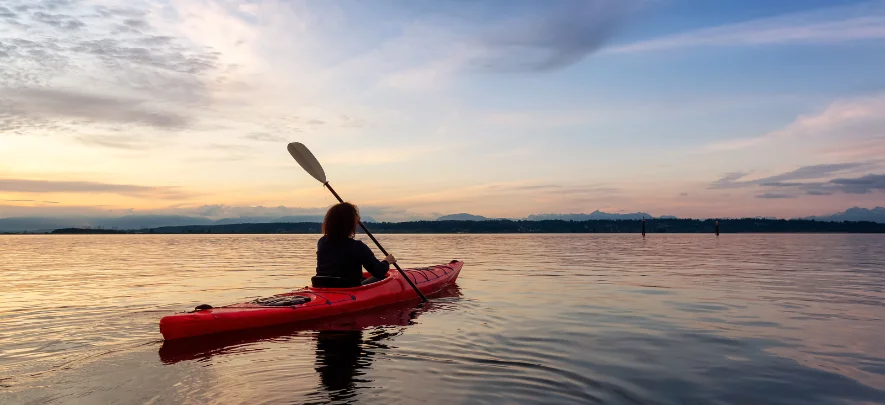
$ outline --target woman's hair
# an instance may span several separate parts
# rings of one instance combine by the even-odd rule
[[[357,224],[359,220],[359,213],[358,208],[354,205],[346,202],[334,205],[326,213],[322,226],[322,230],[323,234],[331,238],[347,238],[352,237],[355,233]]]

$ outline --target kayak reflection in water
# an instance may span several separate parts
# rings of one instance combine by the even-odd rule
[[[355,395],[355,383],[368,381],[356,378],[365,374],[362,370],[370,364],[370,353],[365,351],[362,347],[364,333],[360,330],[324,330],[318,332],[316,336],[316,364],[315,368],[319,375],[322,385],[331,396],[333,401],[342,401]]]
[[[372,251],[364,242],[354,239],[356,228],[360,220],[358,208],[354,205],[349,203],[340,203],[331,207],[326,213],[322,226],[323,235],[317,243],[317,261],[316,276],[312,278],[313,287],[324,288],[340,288],[355,287],[372,283],[384,279],[390,267],[396,260],[393,255],[389,255],[383,260],[378,260]],[[371,277],[363,278],[362,268],[366,269]]]

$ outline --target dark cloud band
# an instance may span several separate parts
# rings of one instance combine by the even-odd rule
[[[161,187],[105,183],[84,181],[61,181],[18,179],[0,179],[0,192],[37,193],[104,193],[117,194],[138,197],[144,197],[168,199],[177,199],[187,197],[191,195],[175,187]]]

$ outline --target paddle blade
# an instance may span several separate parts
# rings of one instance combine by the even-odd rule
[[[298,142],[293,142],[288,144],[287,148],[290,154],[306,172],[319,181],[324,184],[327,183],[326,176],[322,167],[318,161],[310,151],[302,144]]]

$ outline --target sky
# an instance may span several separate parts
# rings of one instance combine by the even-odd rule
[[[80,215],[171,214],[218,216],[319,214],[335,200],[287,154],[286,143],[301,141],[316,155],[337,192],[377,220],[408,220],[463,212],[494,217],[521,217],[537,213],[642,212],[683,217],[808,216],[885,203],[885,1],[529,0],[300,1],[156,0],[1,0],[0,5],[0,217]]]

